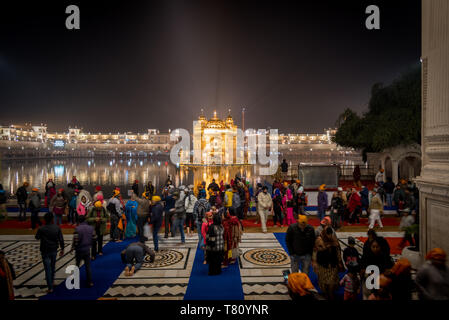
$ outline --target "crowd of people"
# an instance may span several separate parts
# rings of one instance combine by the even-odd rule
[[[60,227],[64,217],[75,228],[71,251],[75,253],[77,266],[84,260],[87,277],[87,286],[93,286],[91,261],[103,255],[103,240],[109,222],[110,242],[120,242],[127,238],[138,237],[138,241],[131,243],[121,254],[125,266],[125,276],[132,276],[141,268],[145,255],[149,255],[151,263],[159,249],[159,231],[164,224],[164,238],[175,237],[179,232],[181,244],[185,243],[187,237],[197,233],[200,248],[204,251],[204,264],[209,264],[209,275],[220,274],[222,268],[235,263],[240,253],[239,246],[243,232],[243,221],[255,206],[257,223],[261,224],[262,232],[267,232],[267,221],[271,215],[274,225],[287,226],[286,242],[291,260],[291,273],[288,279],[288,288],[292,298],[335,299],[335,293],[339,286],[343,286],[346,300],[357,300],[361,291],[364,299],[374,300],[410,298],[411,286],[415,285],[423,298],[429,299],[447,295],[447,285],[436,289],[435,278],[448,284],[448,272],[439,261],[446,260],[445,253],[429,254],[429,260],[413,284],[410,274],[410,263],[403,259],[393,264],[388,243],[373,230],[376,223],[382,229],[382,213],[385,205],[395,205],[402,218],[400,227],[404,232],[403,246],[407,242],[416,246],[416,214],[418,206],[414,196],[415,188],[403,181],[391,190],[390,179],[383,183],[382,170],[376,177],[376,187],[369,191],[365,186],[349,188],[345,193],[340,186],[329,200],[325,184],[320,186],[317,196],[317,214],[321,223],[316,229],[308,223],[308,197],[300,181],[274,180],[273,184],[259,183],[254,187],[244,178],[237,176],[227,184],[213,180],[207,187],[205,181],[196,186],[192,185],[175,187],[169,177],[159,193],[150,181],[145,185],[142,194],[137,179],[133,184],[131,198],[125,202],[119,187],[114,188],[111,198],[105,199],[101,186],[97,186],[92,196],[74,176],[66,188],[56,189],[56,185],[51,179],[47,182],[43,199],[36,187],[28,193],[29,184],[25,182],[16,192],[20,220],[26,219],[27,207],[31,212],[31,229],[37,229],[36,238],[42,243],[40,248],[49,292],[53,291],[55,265],[58,249],[64,255],[64,241]],[[365,243],[362,256],[354,247],[356,241],[350,238],[347,247],[342,253],[336,232],[347,220],[349,224],[360,223],[360,218],[365,212],[369,217],[368,239]],[[373,264],[378,266],[382,274],[380,290],[367,290],[365,283],[366,278],[365,269]],[[13,279],[13,266],[2,261],[2,278]],[[307,276],[312,268],[318,279],[318,285],[322,294],[318,295]],[[45,225],[39,217],[43,200],[48,212],[44,217]],[[144,244],[152,234],[153,250]],[[3,213],[2,191],[0,187],[0,209]],[[340,279],[341,271],[347,273]]]
[[[446,264],[446,253],[440,248],[433,249],[427,254],[425,263],[418,271],[413,281],[412,274],[411,262],[405,258],[401,258],[396,262],[391,258],[389,242],[372,229],[368,230],[368,239],[364,244],[362,254],[355,248],[356,240],[352,237],[348,237],[348,246],[342,251],[335,231],[332,227],[329,219],[323,219],[322,224],[316,229],[308,223],[307,216],[299,215],[296,223],[289,226],[286,235],[286,244],[290,256],[292,273],[288,276],[287,285],[289,294],[293,300],[335,300],[338,289],[342,286],[344,292],[343,299],[352,301],[357,300],[389,300],[404,301],[412,299],[412,292],[417,291],[419,299],[426,300],[449,300],[449,270]],[[376,265],[380,273],[378,282],[380,286],[372,288],[366,283],[371,283],[370,273],[365,270]],[[312,270],[316,274],[320,295],[310,280],[309,275]]]

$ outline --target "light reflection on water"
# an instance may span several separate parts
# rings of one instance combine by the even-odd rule
[[[254,183],[262,181],[268,177],[260,177],[254,174],[255,167],[232,167],[190,168],[175,166],[169,160],[139,159],[112,159],[97,158],[93,159],[66,159],[62,160],[48,159],[13,161],[2,161],[0,169],[0,181],[7,192],[14,194],[19,186],[25,181],[30,182],[30,188],[38,187],[42,193],[45,189],[45,183],[52,177],[58,188],[62,187],[66,188],[74,174],[86,190],[94,193],[95,185],[101,185],[106,197],[110,196],[114,187],[119,186],[125,196],[136,178],[137,179],[142,193],[144,184],[151,180],[157,188],[157,192],[161,191],[161,186],[165,183],[169,175],[176,186],[182,185],[197,184],[204,180],[208,185],[214,177],[218,183],[221,179],[228,182],[238,173]]]

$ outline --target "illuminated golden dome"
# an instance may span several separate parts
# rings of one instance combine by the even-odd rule
[[[234,124],[233,119],[231,115],[231,109],[229,109],[229,113],[225,121],[225,122],[228,127],[232,127]]]
[[[206,128],[219,129],[225,129],[227,128],[225,122],[221,120],[217,117],[216,111],[214,111],[214,116],[207,122],[206,127]]]

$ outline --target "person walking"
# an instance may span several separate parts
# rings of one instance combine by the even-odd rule
[[[442,248],[434,248],[428,252],[425,258],[427,260],[419,270],[416,276],[416,280],[415,280],[420,300],[449,300],[449,269],[446,265],[447,254]]]
[[[355,261],[350,261],[347,265],[348,271],[346,275],[340,280],[340,286],[344,286],[344,301],[356,301],[357,297],[360,292],[361,285],[359,275],[359,264]]]
[[[210,211],[211,209],[209,202],[205,199],[204,195],[199,194],[199,200],[195,203],[193,212],[194,214],[194,218],[196,222],[199,244],[200,248],[204,249],[205,245],[204,238],[202,232],[202,227],[204,222],[206,222],[206,213]]]
[[[377,193],[377,189],[375,187],[372,191],[372,196],[369,208],[369,221],[370,219],[369,229],[373,229],[376,223],[376,221],[379,225],[380,229],[383,229],[383,225],[381,220],[381,216],[383,213],[383,203]]]
[[[78,190],[75,190],[69,202],[69,206],[68,223],[74,225],[78,225],[79,223],[78,219],[77,206]]]
[[[196,222],[194,218],[194,210],[196,203],[198,200],[195,196],[193,192],[193,186],[189,187],[189,188],[187,196],[185,198],[185,202],[184,204],[186,212],[186,228],[187,236],[189,236],[193,235],[195,230]]]
[[[37,225],[41,226],[43,224],[42,223],[39,218],[39,214],[41,207],[41,197],[39,193],[38,192],[38,188],[33,188],[32,191],[30,198],[29,204],[29,208],[31,212],[31,229],[34,230],[37,226]]]
[[[279,189],[276,188],[274,192],[273,199],[272,198],[273,206],[273,213],[274,211],[273,218],[273,224],[275,227],[279,221],[279,225],[281,228],[284,224],[283,207],[282,199],[282,196],[279,190]]]
[[[64,256],[64,241],[63,236],[61,230],[59,226],[53,223],[53,215],[50,211],[44,215],[45,225],[40,227],[35,235],[35,239],[40,240],[40,249],[45,272],[45,276],[48,289],[46,293],[52,293],[54,284],[54,278],[56,270],[55,267],[57,255],[58,244],[60,248],[60,256]]]
[[[92,279],[91,260],[91,254],[92,246],[95,242],[96,233],[94,227],[93,227],[87,223],[85,215],[79,217],[79,226],[76,227],[74,232],[71,251],[75,250],[75,258],[76,266],[79,267],[82,260],[84,264],[86,272],[87,287],[92,287],[93,285]]]
[[[130,243],[126,249],[121,252],[122,256],[126,265],[124,273],[125,273],[125,276],[133,276],[141,267],[143,263],[145,255],[150,255],[150,263],[153,263],[155,259],[155,252],[148,247],[145,243],[144,239],[142,237],[138,242]]]
[[[327,300],[334,300],[335,296],[335,292],[338,287],[339,281],[338,272],[343,271],[344,269],[341,255],[341,251],[339,243],[335,233],[330,226],[326,226],[319,236],[316,238],[313,256],[313,266],[318,278],[318,283],[320,288]]]
[[[289,166],[287,162],[286,163],[286,159],[283,159],[283,160],[280,166],[281,170],[281,175],[283,180],[286,180],[288,177],[288,168]]]
[[[139,184],[138,180],[135,180],[132,186],[133,193],[137,196],[139,195]]]
[[[393,182],[391,177],[387,177],[387,181],[388,182],[384,183],[383,188],[385,192],[386,200],[386,204],[388,207],[392,207],[393,205],[393,197],[395,186]]]
[[[362,206],[361,197],[360,195],[355,188],[352,188],[351,193],[351,195],[348,201],[348,207],[347,205],[348,215],[348,224],[350,225],[354,223],[360,223],[360,221],[359,217],[362,210]]]
[[[153,239],[154,249],[157,253],[159,250],[159,245],[158,247],[159,242],[158,233],[162,225],[163,219],[163,207],[161,203],[161,198],[158,196],[154,196],[153,195],[152,200],[150,219],[150,223],[152,224],[153,228]]]
[[[383,186],[383,185],[385,181],[384,169],[382,168],[380,168],[375,177],[375,182],[379,187]]]
[[[58,225],[62,225],[63,221],[63,214],[64,216],[66,206],[68,201],[65,199],[63,194],[64,190],[64,189],[60,188],[57,193],[51,200],[49,210],[51,212],[54,214],[55,223]]]
[[[184,224],[186,216],[185,207],[185,199],[177,192],[176,191],[173,195],[176,201],[175,203],[174,214],[174,236],[176,236],[176,232],[179,230],[181,238],[181,244],[185,244]]]
[[[137,232],[140,238],[145,241],[149,240],[144,235],[144,226],[147,221],[148,221],[150,207],[149,196],[145,191],[142,195],[142,198],[135,196],[135,200],[138,204],[137,209]]]
[[[2,185],[0,183],[0,219],[2,219],[5,221],[6,221],[8,217],[6,204],[7,204],[8,199],[7,198],[5,190],[4,190]]]
[[[136,236],[137,226],[136,227],[138,217],[137,216],[137,212],[138,204],[136,200],[135,200],[137,196],[134,192],[131,196],[131,200],[128,200],[125,207],[126,226],[125,229],[125,239],[128,238],[133,238]]]
[[[123,233],[121,229],[119,229],[118,225],[123,213],[123,209],[120,199],[119,201],[120,193],[118,190],[114,190],[113,196],[109,199],[107,207],[110,217],[110,238],[112,242],[122,242]]]
[[[294,212],[294,200],[292,195],[292,191],[288,188],[285,193],[282,200],[285,215],[286,219],[286,224],[289,225],[295,223]]]
[[[354,186],[358,188],[360,188],[362,186],[361,181],[361,173],[360,166],[358,165],[356,165],[353,172]]]
[[[17,202],[19,209],[19,221],[25,221],[26,219],[26,215],[27,207],[26,202],[28,197],[28,193],[27,188],[29,187],[29,183],[28,182],[24,182],[22,186],[18,188],[16,192]]]
[[[170,231],[172,237],[174,237],[174,233],[173,218],[175,204],[176,200],[174,198],[171,190],[174,190],[172,189],[166,191],[164,196],[161,200],[165,202],[164,212],[165,210],[164,222],[165,226],[164,227],[165,238],[169,238],[168,237]]]
[[[310,264],[312,259],[312,255],[316,240],[314,227],[307,223],[307,217],[304,215],[298,215],[297,223],[289,225],[286,234],[286,243],[291,262],[291,273],[299,272],[300,267],[303,273],[309,274]]]
[[[265,233],[267,232],[267,228],[266,225],[269,213],[272,211],[273,205],[272,199],[270,194],[268,194],[268,189],[265,185],[262,189],[262,190],[263,191],[258,194],[258,211],[260,218],[261,222],[262,232]]]
[[[320,185],[318,194],[317,198],[318,208],[318,218],[320,221],[325,217],[326,213],[326,211],[329,205],[328,202],[328,198],[327,194],[325,190],[326,185],[325,184],[321,184],[323,185]]]
[[[207,262],[209,265],[209,270],[208,275],[217,275],[221,274],[221,265],[223,260],[224,252],[224,229],[221,223],[221,218],[219,214],[214,214],[213,219],[213,224],[209,226],[207,231],[206,240]]]
[[[99,200],[94,205],[94,206],[89,212],[86,218],[87,223],[94,228],[96,236],[92,245],[92,255],[91,259],[94,261],[98,253],[101,257],[103,254],[102,250],[103,246],[103,235],[105,234],[106,230],[107,221],[108,219],[106,211]]]
[[[155,188],[152,183],[152,181],[148,181],[147,185],[145,187],[145,193],[147,193],[149,198],[151,199],[155,194]]]
[[[334,230],[338,230],[341,226],[341,217],[342,217],[344,213],[344,209],[343,200],[339,194],[339,193],[335,192],[331,200],[331,215],[332,227]]]

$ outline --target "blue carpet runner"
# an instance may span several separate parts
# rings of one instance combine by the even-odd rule
[[[86,287],[86,273],[84,265],[80,268],[80,289],[74,289],[70,290],[66,288],[65,279],[61,284],[54,288],[53,293],[40,297],[40,300],[95,300],[103,296],[105,293],[112,285],[122,272],[125,266],[122,261],[120,253],[131,243],[138,241],[137,237],[132,239],[127,239],[121,243],[111,242],[107,243],[103,248],[103,256],[99,256],[93,261],[91,261],[92,279],[94,286],[91,288]]]
[[[318,280],[317,276],[314,272],[312,266],[310,266],[309,271],[309,277],[312,283],[320,294],[322,293],[320,289],[318,284]],[[286,244],[286,233],[273,233],[278,241],[286,252],[288,253],[288,250]],[[336,293],[336,296],[338,300],[343,300],[344,290],[343,286],[342,288],[340,285]],[[340,279],[347,273],[345,272],[341,272],[343,273],[339,273],[339,279]]]
[[[203,264],[204,258],[204,252],[198,246],[196,254],[184,300],[244,300],[244,297],[239,268],[238,261],[225,268],[222,268],[222,272],[220,275],[208,276],[208,264]]]

